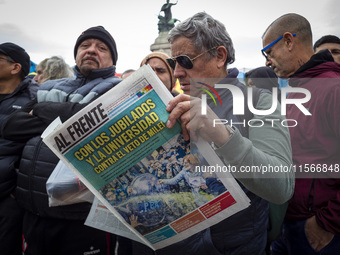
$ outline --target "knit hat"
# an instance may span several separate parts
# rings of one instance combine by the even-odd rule
[[[144,66],[142,65],[147,64],[148,61],[153,58],[157,58],[163,61],[165,64],[170,74],[171,85],[171,89],[173,88],[175,84],[175,80],[173,74],[173,70],[169,65],[166,60],[167,58],[171,58],[168,55],[162,52],[153,52],[149,54],[142,60],[140,66]]]
[[[91,38],[98,39],[103,42],[107,45],[111,53],[113,64],[115,66],[118,58],[118,55],[115,41],[114,40],[110,33],[102,26],[95,26],[97,27],[92,27],[84,31],[78,38],[75,45],[74,50],[74,58],[76,58],[77,52],[79,46],[84,40],[91,39]]]
[[[9,57],[15,62],[20,64],[21,66],[21,70],[25,77],[28,75],[30,68],[31,63],[30,62],[30,57],[24,49],[17,45],[13,43],[8,42],[6,43],[0,44],[0,53],[1,53]]]

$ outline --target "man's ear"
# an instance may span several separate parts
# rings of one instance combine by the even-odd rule
[[[12,69],[11,74],[15,75],[16,74],[20,73],[22,69],[21,65],[19,63],[15,63],[11,66],[13,66]]]
[[[227,59],[227,51],[225,47],[224,46],[220,46],[215,50],[217,51],[217,55],[216,57],[219,69],[220,68],[224,68],[225,64],[225,62]]]
[[[291,34],[293,33],[287,32],[285,33],[284,33],[283,37],[285,45],[288,49],[289,50],[291,51],[294,47],[296,43],[294,40],[295,39],[293,35]]]

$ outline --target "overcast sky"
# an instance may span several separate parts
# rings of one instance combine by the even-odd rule
[[[0,43],[7,42],[13,42],[25,48],[31,57],[31,60],[37,64],[45,58],[55,55],[62,56],[70,66],[74,66],[73,49],[77,37],[86,29],[93,26],[102,25],[111,33],[116,42],[118,51],[117,72],[120,73],[130,68],[137,69],[141,61],[150,51],[150,45],[153,44],[158,35],[158,15],[162,6],[166,0],[81,0],[0,0]],[[281,15],[292,12],[300,14],[307,18],[311,23],[314,41],[326,34],[334,34],[340,37],[340,0],[285,0],[279,1],[257,0],[195,0],[178,0],[177,4],[172,7],[172,16],[182,21],[198,12],[205,11],[217,19],[224,23],[233,41],[236,52],[236,62],[231,66],[238,67],[241,71],[245,68],[253,68],[264,65],[264,59],[260,52],[262,47],[261,36],[270,23]],[[172,4],[177,0],[171,0]]]

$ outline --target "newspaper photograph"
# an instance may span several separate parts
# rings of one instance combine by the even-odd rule
[[[100,220],[92,214],[92,219],[87,219],[87,224],[102,229],[104,224],[109,226],[110,232],[131,238],[131,232],[137,237],[133,239],[143,242],[154,250],[162,248],[182,240],[216,223],[249,206],[249,200],[230,173],[223,173],[223,177],[208,171],[197,171],[205,166],[223,164],[209,144],[203,141],[194,144],[184,140],[181,134],[181,128],[179,123],[169,130],[166,125],[169,113],[164,109],[172,96],[149,66],[143,66],[115,87],[87,106],[64,123],[53,130],[44,140],[53,152],[61,159],[112,214],[112,220]],[[129,231],[114,227],[118,219]]]

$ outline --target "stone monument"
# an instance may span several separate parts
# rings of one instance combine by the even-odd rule
[[[166,2],[162,7],[158,16],[159,21],[158,22],[158,28],[159,34],[157,38],[155,40],[154,44],[151,45],[150,50],[153,52],[157,51],[158,52],[163,52],[170,56],[171,56],[170,48],[170,44],[168,43],[167,38],[169,31],[174,27],[175,23],[176,22],[180,20],[173,18],[172,17],[171,8],[172,6],[177,4],[178,0],[174,3],[170,3],[169,0],[166,0]],[[161,12],[164,12],[164,16],[161,15]]]

